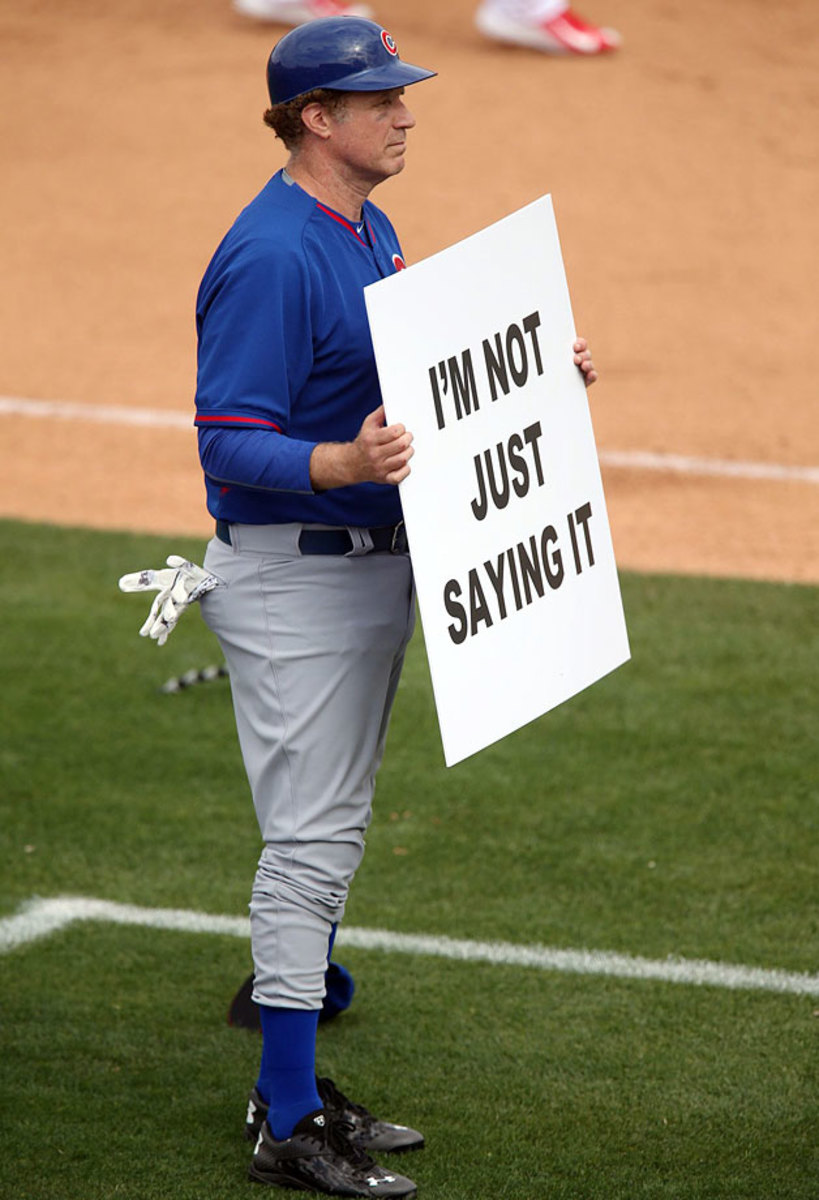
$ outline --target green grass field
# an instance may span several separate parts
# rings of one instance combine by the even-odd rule
[[[444,769],[423,646],[414,642],[395,712],[366,855],[351,895],[346,924],[475,940],[593,949],[663,959],[671,955],[804,973],[819,968],[817,653],[819,649],[819,589],[797,586],[627,575],[621,579],[634,660],[570,703],[448,772]],[[497,966],[347,947],[338,957],[354,972],[358,990],[351,1010],[319,1031],[319,1067],[381,1114],[423,1128],[429,1146],[399,1166],[418,1181],[421,1200],[815,1200],[819,1195],[818,996],[785,995]],[[136,636],[148,601],[117,592],[117,577],[181,551],[201,560],[202,543],[0,523],[3,701],[0,918],[30,898],[66,895],[243,917],[259,847],[224,678],[169,696],[158,690],[169,676],[220,661],[218,648],[194,611],[162,649]],[[250,968],[249,945],[241,938],[84,923],[0,955],[0,1196],[5,1200],[225,1200],[262,1194],[244,1178],[250,1150],[241,1135],[247,1091],[255,1078],[259,1038],[225,1023],[229,999]]]

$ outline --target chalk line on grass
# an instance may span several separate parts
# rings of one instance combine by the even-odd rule
[[[711,961],[671,957],[659,960],[613,952],[452,939],[447,937],[406,934],[358,927],[340,928],[336,944],[359,949],[437,957],[458,961],[522,967],[576,974],[645,980],[737,990],[751,990],[819,997],[819,975]],[[85,920],[192,933],[208,933],[250,938],[249,918],[210,914],[189,910],[148,908],[90,898],[68,896],[30,899],[12,916],[0,919],[0,955]]]
[[[739,461],[636,450],[600,450],[599,461],[605,467],[711,477],[819,484],[819,467],[782,464],[770,462]],[[0,396],[0,415],[82,421],[154,428],[177,428],[193,433],[193,411],[161,410],[121,405],[98,405],[8,396]]]
[[[0,954],[49,935],[80,921],[98,921],[117,924],[196,933],[216,933],[250,938],[250,919],[207,914],[189,910],[145,908],[84,897],[56,897],[48,899],[35,898],[24,903],[15,915],[0,920]]]

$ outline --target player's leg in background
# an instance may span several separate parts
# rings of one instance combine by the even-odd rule
[[[482,0],[474,15],[477,28],[489,38],[506,44],[522,46],[552,54],[598,55],[618,49],[622,38],[615,30],[605,26],[598,26],[576,14],[564,0]]]

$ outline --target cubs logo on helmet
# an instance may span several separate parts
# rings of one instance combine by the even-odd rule
[[[382,29],[381,34],[381,40],[387,50],[392,56],[396,56],[398,52],[396,44],[393,38],[386,30]]]

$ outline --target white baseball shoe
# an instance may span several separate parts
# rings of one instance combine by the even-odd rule
[[[496,41],[530,48],[553,54],[597,55],[617,50],[622,40],[618,32],[610,28],[591,25],[569,9],[547,20],[529,20],[511,16],[486,0],[476,12],[475,23],[480,32]]]
[[[366,4],[347,3],[342,0],[233,0],[235,10],[241,14],[261,21],[296,26],[304,24],[316,18],[327,17],[350,16],[372,19],[374,10]]]

